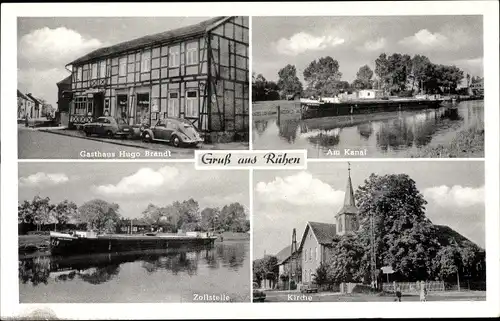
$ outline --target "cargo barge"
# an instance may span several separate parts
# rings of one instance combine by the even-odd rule
[[[300,106],[302,119],[308,119],[326,117],[341,116],[363,114],[382,112],[387,112],[408,110],[429,109],[435,109],[440,108],[443,101],[443,99],[430,99],[403,98],[399,99],[377,99],[355,100],[340,102],[326,102],[310,100],[301,100]]]
[[[207,232],[188,232],[184,234],[149,233],[145,235],[122,235],[118,234],[104,235],[96,235],[90,232],[75,232],[70,234],[64,233],[50,232],[50,251],[52,255],[69,255],[99,253],[114,253],[132,251],[158,249],[187,248],[203,246],[212,247],[217,237]]]

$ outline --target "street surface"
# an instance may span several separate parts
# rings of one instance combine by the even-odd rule
[[[140,158],[145,159],[193,159],[195,148],[183,147],[176,147],[163,143],[146,143],[139,140],[132,140],[116,138],[112,139],[93,136],[89,139],[80,135],[76,135],[70,136],[46,132],[18,126],[18,158],[23,159],[135,159]],[[202,145],[201,149],[208,149],[212,148],[217,149],[249,149],[242,144],[234,143],[229,144],[209,145]]]
[[[265,302],[395,302],[395,296],[385,295],[385,296],[365,294],[344,294],[333,292],[325,292],[304,294],[294,291],[266,291],[266,298]],[[427,301],[484,301],[486,298],[486,291],[468,291],[458,292],[432,292],[428,294]],[[402,302],[408,301],[413,302],[420,301],[420,296],[416,294],[408,295],[403,295]]]

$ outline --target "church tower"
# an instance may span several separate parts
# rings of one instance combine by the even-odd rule
[[[356,232],[358,228],[357,216],[358,210],[355,204],[354,194],[351,180],[350,171],[350,163],[348,163],[348,176],[347,185],[345,191],[345,195],[343,207],[339,211],[336,216],[336,234],[341,236],[347,234]]]

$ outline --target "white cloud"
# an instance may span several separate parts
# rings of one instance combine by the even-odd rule
[[[473,43],[469,32],[460,28],[454,28],[447,26],[439,32],[432,32],[426,29],[422,29],[415,33],[414,35],[406,37],[399,41],[400,44],[407,47],[419,50],[456,50]]]
[[[339,37],[327,35],[323,36],[314,36],[305,32],[300,32],[295,34],[288,39],[282,38],[275,43],[276,50],[282,54],[294,56],[298,54],[302,53],[306,51],[316,51],[325,49],[329,47],[334,47],[342,44],[346,41],[344,39]]]
[[[259,201],[270,203],[283,202],[295,205],[327,205],[340,204],[344,196],[344,192],[335,190],[329,185],[313,177],[310,173],[303,172],[284,178],[276,177],[274,181],[268,183],[264,182],[259,182],[256,186],[256,191],[258,195]]]
[[[365,42],[363,46],[359,48],[358,49],[366,51],[377,51],[385,48],[385,47],[387,43],[386,39],[382,37],[378,39],[370,41],[370,40]]]
[[[424,189],[423,194],[425,198],[434,202],[442,206],[451,207],[467,207],[479,204],[484,204],[485,193],[484,192],[484,186],[479,188],[463,187],[459,185],[454,185],[453,187],[449,187],[444,185]]]
[[[61,173],[50,173],[38,172],[38,173],[30,175],[26,177],[19,177],[19,186],[28,186],[32,187],[46,185],[44,186],[51,185],[56,185],[63,184],[69,181],[69,178],[65,174]]]
[[[75,31],[65,27],[61,27],[53,29],[45,27],[34,30],[27,34],[21,37],[18,50],[23,57],[31,63],[36,63],[40,61],[46,61],[53,62],[64,65],[70,62],[70,60],[104,45],[99,39],[85,39],[82,35]]]
[[[179,174],[179,170],[174,167],[166,166],[156,170],[149,168],[142,168],[132,175],[124,177],[115,185],[112,184],[96,186],[95,191],[100,194],[117,197],[141,194],[151,194],[166,190],[167,189],[173,189],[177,188],[180,182]]]

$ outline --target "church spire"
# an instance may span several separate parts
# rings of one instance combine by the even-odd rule
[[[344,203],[342,207],[336,216],[336,229],[337,235],[344,235],[348,233],[351,233],[357,230],[357,216],[358,210],[355,203],[354,193],[352,185],[350,172],[351,172],[350,164],[348,161],[348,177],[347,184],[345,192]]]
[[[350,162],[348,162],[348,176],[347,185],[345,191],[344,203],[344,207],[353,207],[357,206],[355,204],[354,194],[352,185],[350,173],[351,173]]]

